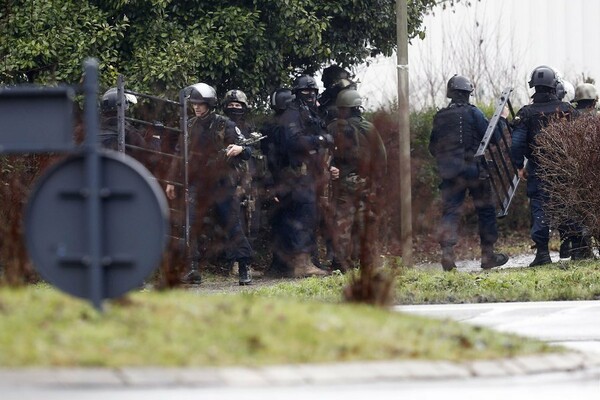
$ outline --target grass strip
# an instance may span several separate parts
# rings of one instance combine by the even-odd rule
[[[429,304],[544,301],[583,300],[600,300],[600,262],[589,262],[567,262],[533,268],[507,269],[484,271],[473,273],[435,271],[428,269],[400,269],[395,284],[395,304]],[[342,289],[348,281],[348,276],[334,275],[321,279],[313,278],[291,283],[288,282],[253,290],[254,294],[258,296],[295,298],[300,299],[316,299],[329,302],[340,302]]]
[[[364,360],[404,360],[408,359],[460,361],[478,359],[489,359],[562,350],[541,342],[448,321],[441,321],[398,313],[366,306],[346,304],[330,304],[302,299],[281,299],[250,293],[208,296],[185,290],[161,292],[146,291],[132,294],[124,301],[107,303],[105,313],[98,313],[85,302],[63,294],[47,286],[34,286],[18,289],[0,288],[0,367],[59,366],[117,367],[124,366],[254,366],[287,363],[319,363]],[[323,280],[310,280],[298,286],[308,286],[303,296],[308,296],[324,283],[344,277],[333,277]]]

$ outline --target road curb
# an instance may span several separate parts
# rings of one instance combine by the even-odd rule
[[[579,371],[600,367],[600,355],[569,352],[527,356],[496,360],[480,360],[457,363],[445,361],[377,361],[328,364],[307,364],[258,367],[182,368],[131,367],[121,368],[22,368],[14,369],[0,368],[0,387],[53,387],[100,388],[123,387],[210,387],[288,386],[384,382],[419,380],[466,379],[531,375],[546,373]]]

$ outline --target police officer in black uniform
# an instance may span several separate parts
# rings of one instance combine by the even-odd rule
[[[482,111],[475,106],[469,103],[469,97],[474,88],[471,82],[463,76],[455,75],[447,82],[447,97],[451,99],[449,106],[439,111],[434,118],[429,147],[430,152],[436,159],[439,174],[442,180],[440,187],[442,198],[442,217],[440,235],[440,243],[442,250],[442,266],[445,271],[456,270],[454,248],[457,242],[460,212],[468,190],[473,200],[478,215],[479,231],[481,246],[481,268],[488,269],[503,265],[508,261],[508,257],[501,253],[494,253],[494,246],[498,236],[495,209],[490,181],[479,163],[474,160],[474,156],[489,124]],[[502,134],[500,123],[495,133],[496,136]]]
[[[101,111],[100,134],[98,138],[102,147],[117,151],[118,149],[118,122],[117,113],[118,95],[117,88],[110,88],[103,94],[100,107]],[[147,153],[142,150],[148,146],[142,134],[133,126],[128,121],[124,121],[125,139],[125,144],[134,147],[126,148],[125,152],[129,154],[150,168],[150,158]],[[137,98],[131,94],[125,94],[125,110],[129,109],[129,104],[137,104]]]
[[[252,258],[252,249],[243,231],[239,217],[239,200],[236,195],[237,174],[235,169],[236,163],[249,159],[251,152],[249,148],[237,144],[243,140],[241,133],[234,123],[226,117],[216,114],[214,110],[217,102],[216,92],[214,88],[204,83],[198,83],[187,88],[189,95],[189,101],[192,105],[195,115],[189,122],[189,167],[192,207],[192,245],[197,247],[193,252],[191,261],[198,263],[198,241],[205,228],[203,218],[210,213],[214,215],[216,224],[225,234],[226,255],[228,263],[239,262],[239,285],[251,285],[249,265]],[[174,181],[181,163],[181,160],[174,160],[168,179]],[[167,197],[173,200],[176,196],[174,185],[169,184],[166,188]],[[179,148],[184,149],[181,137]]]
[[[523,106],[518,113],[513,133],[511,149],[511,156],[518,169],[519,177],[527,181],[527,195],[530,200],[532,222],[531,235],[536,247],[536,256],[529,266],[534,266],[552,263],[548,248],[549,236],[549,226],[545,211],[545,206],[548,196],[543,187],[543,183],[537,172],[538,165],[534,151],[536,144],[536,137],[552,118],[570,118],[576,111],[567,103],[559,100],[556,94],[556,89],[559,82],[558,76],[552,68],[542,65],[533,70],[528,84],[530,88],[535,88],[535,92],[532,98],[533,102],[529,105]],[[528,161],[526,168],[524,167],[525,157]]]
[[[304,276],[325,275],[325,271],[318,268],[312,263],[311,256],[316,248],[316,232],[318,220],[317,207],[317,186],[323,172],[322,151],[334,141],[324,130],[324,125],[317,113],[317,99],[318,87],[313,77],[307,75],[303,75],[295,79],[292,90],[295,98],[281,116],[279,120],[286,165],[282,166],[282,181],[286,184],[278,190],[280,194],[281,212],[277,229],[280,234],[276,239],[276,247],[282,250],[284,261],[290,266],[294,276],[300,277]]]
[[[279,88],[270,93],[269,105],[273,112],[270,117],[261,128],[260,132],[267,137],[261,143],[262,153],[266,156],[268,172],[265,182],[265,198],[268,202],[269,220],[271,227],[271,237],[272,261],[264,274],[274,278],[291,277],[294,272],[289,264],[285,262],[286,256],[285,248],[281,248],[282,242],[279,238],[287,233],[279,231],[283,229],[282,218],[282,209],[280,199],[284,197],[286,184],[283,172],[285,167],[289,166],[280,121],[283,114],[294,97],[291,90],[287,88]]]

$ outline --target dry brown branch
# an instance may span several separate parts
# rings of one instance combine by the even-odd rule
[[[600,180],[600,118],[595,113],[583,114],[570,122],[564,119],[553,121],[537,138],[538,147],[534,150],[539,162],[539,175],[545,183],[544,188],[548,191],[549,199],[547,207],[547,213],[553,226],[575,223],[587,229],[596,238],[600,237],[600,188],[597,184]]]

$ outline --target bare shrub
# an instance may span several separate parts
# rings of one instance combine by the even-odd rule
[[[33,183],[39,175],[52,161],[52,157],[48,155],[27,155],[25,156],[4,156],[0,158],[0,205],[0,218],[2,222],[0,226],[0,263],[2,271],[0,279],[0,284],[15,286],[37,281],[38,277],[33,269],[26,250],[23,238],[24,229],[23,222],[24,208]]]
[[[596,238],[600,237],[600,188],[597,184],[600,180],[600,119],[597,115],[590,113],[580,116],[570,121],[563,119],[554,120],[538,135],[537,140],[538,147],[534,151],[539,163],[539,175],[545,183],[544,187],[550,197],[547,206],[547,214],[552,226],[557,226],[572,223],[577,224],[586,229]]]

